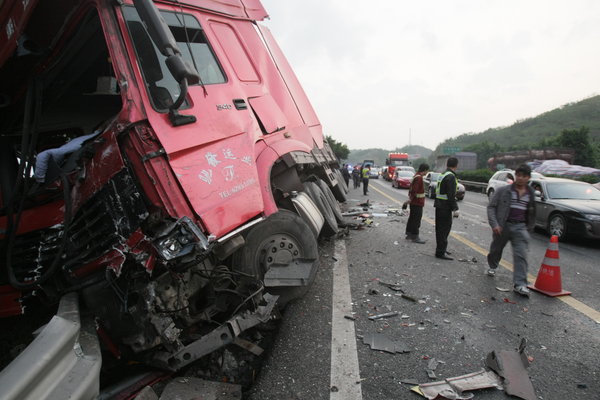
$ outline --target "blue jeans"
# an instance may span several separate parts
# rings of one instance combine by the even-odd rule
[[[528,262],[527,260],[528,248],[530,236],[525,223],[511,223],[507,222],[503,228],[501,235],[494,235],[487,258],[489,267],[493,269],[497,268],[501,259],[503,250],[507,243],[511,242],[513,253],[513,282],[515,286],[527,286],[527,280]]]

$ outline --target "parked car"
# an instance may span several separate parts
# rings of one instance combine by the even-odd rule
[[[408,171],[396,170],[394,176],[392,180],[392,187],[403,188],[410,188],[410,185],[412,181],[414,175],[415,174],[409,171]]]
[[[435,172],[428,172],[424,178],[424,185],[425,193],[430,199],[435,199],[436,195],[436,191],[437,181],[441,173]],[[458,190],[456,194],[456,199],[459,201],[464,199],[465,193],[465,187],[462,183],[458,183]]]
[[[559,178],[546,178],[540,179],[531,179],[530,184],[536,191],[536,226],[545,229],[549,234],[558,236],[559,240],[563,240],[570,236],[579,236],[596,239],[600,239],[600,190],[590,184],[569,179]]]
[[[369,172],[369,179],[379,179],[380,173],[381,175],[381,168],[379,167],[371,166],[371,168]]]
[[[489,199],[491,198],[497,189],[497,188],[514,182],[515,171],[511,169],[503,169],[505,170],[498,171],[491,177],[486,188],[486,193]],[[531,179],[543,179],[546,177],[542,174],[537,172],[531,172]]]

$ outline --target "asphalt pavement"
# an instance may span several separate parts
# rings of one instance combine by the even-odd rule
[[[352,189],[344,209],[351,210],[368,199],[370,204],[371,223],[338,238],[320,241],[320,265],[315,283],[303,298],[290,304],[284,313],[279,332],[255,384],[245,397],[252,400],[267,399],[416,399],[424,398],[410,390],[417,383],[425,383],[466,374],[480,370],[488,353],[495,350],[515,350],[523,338],[527,339],[528,370],[537,398],[550,400],[577,399],[600,399],[600,302],[598,295],[600,287],[599,251],[596,243],[579,240],[559,245],[563,287],[574,294],[565,298],[552,298],[534,292],[529,299],[512,292],[511,268],[512,256],[508,245],[497,277],[487,277],[485,255],[492,235],[485,217],[486,196],[469,192],[464,201],[459,203],[461,215],[454,223],[449,245],[454,261],[445,261],[434,258],[435,239],[432,201],[426,203],[421,237],[428,243],[416,244],[403,239],[407,216],[387,212],[406,200],[406,190],[392,189],[388,181],[371,181],[369,196],[363,196],[361,189]],[[548,237],[542,232],[533,233],[530,249],[530,280],[534,280],[548,244]],[[406,352],[391,353],[375,350],[363,343],[374,334],[382,334]],[[503,391],[494,388],[472,391],[475,399],[509,399]],[[369,318],[386,312],[396,315],[374,320]],[[438,363],[430,379],[426,368]],[[361,223],[362,219],[347,218],[349,223]]]

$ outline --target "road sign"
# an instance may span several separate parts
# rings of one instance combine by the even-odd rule
[[[455,147],[443,147],[443,153],[446,154],[453,154],[461,151],[461,148],[459,147],[453,146]]]

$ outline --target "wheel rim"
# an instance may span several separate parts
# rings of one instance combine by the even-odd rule
[[[275,235],[272,235],[264,239],[260,244],[256,253],[255,265],[259,265],[261,268],[263,273],[265,273],[274,265],[288,265],[298,258],[301,258],[303,252],[301,246],[295,238],[285,234],[279,234]]]
[[[555,235],[559,237],[559,238],[563,237],[565,230],[565,224],[564,219],[560,216],[554,216],[550,221],[549,226],[549,230],[551,235]]]

